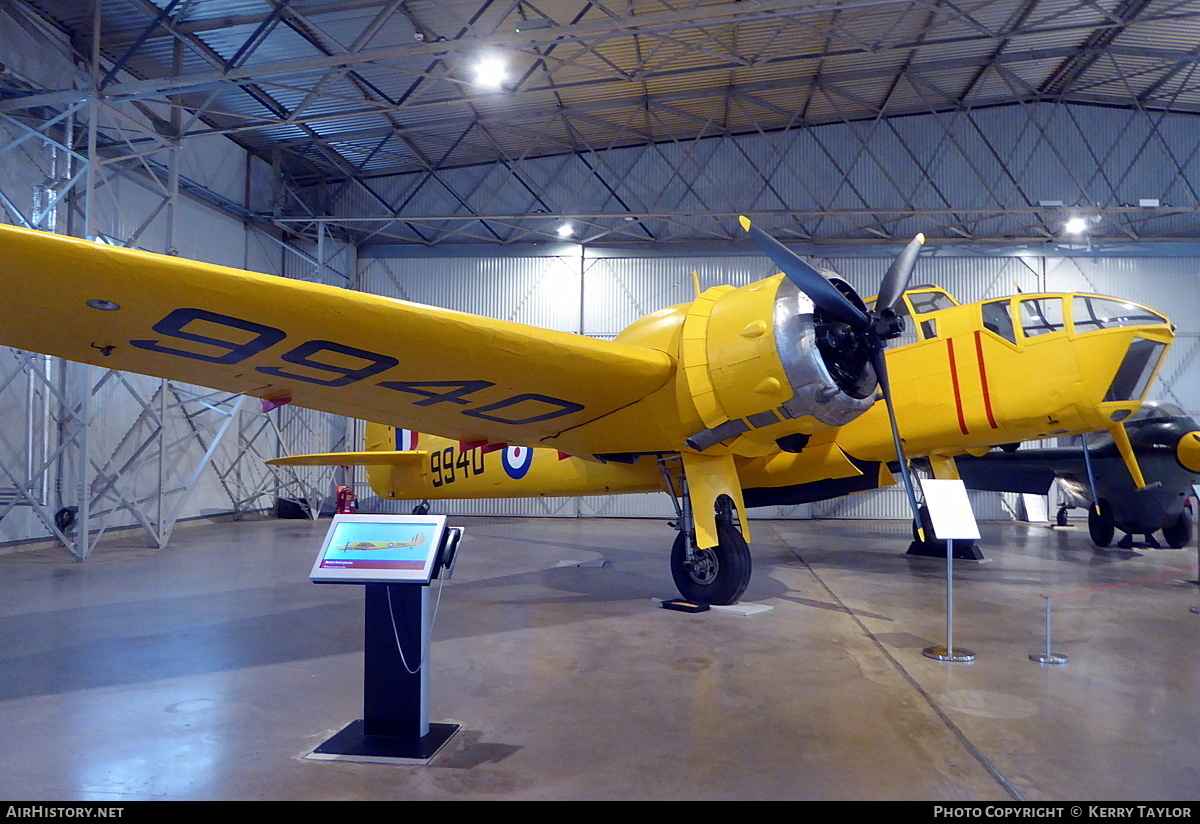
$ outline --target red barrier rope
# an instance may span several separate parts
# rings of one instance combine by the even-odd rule
[[[1196,572],[1200,573],[1200,567],[1172,571],[1144,578],[1086,589],[1054,595],[1039,594],[1038,596],[1048,600],[1054,598],[1063,597],[1128,585],[1167,577],[1173,577],[1192,572]]]

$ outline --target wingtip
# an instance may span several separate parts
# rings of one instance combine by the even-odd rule
[[[924,245],[926,241],[926,236],[922,233],[918,233],[915,238],[919,244]]]
[[[751,222],[749,218],[745,216],[739,216],[738,220],[741,226],[745,231],[749,232],[751,228]]]

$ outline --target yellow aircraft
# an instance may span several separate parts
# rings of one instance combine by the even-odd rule
[[[923,239],[915,238],[887,271],[871,309],[844,282],[826,277],[742,217],[740,222],[782,273],[747,286],[700,289],[694,302],[652,312],[610,342],[330,287],[0,226],[0,269],[9,286],[0,309],[0,344],[118,369],[180,380],[262,398],[374,421],[365,452],[295,457],[286,463],[365,464],[377,493],[403,499],[585,495],[667,489],[675,498],[679,518],[670,567],[683,596],[715,605],[736,602],[751,577],[747,507],[818,500],[890,484],[896,466],[916,518],[917,502],[905,459],[924,455],[938,477],[955,477],[954,456],[1012,442],[1104,430],[1110,431],[1138,487],[1145,485],[1121,421],[1138,408],[1174,335],[1166,317],[1138,304],[1088,294],[1026,294],[962,306],[937,287],[907,288]],[[438,433],[418,448],[396,447],[395,430]],[[914,322],[918,340],[883,352],[904,328],[903,314]]]

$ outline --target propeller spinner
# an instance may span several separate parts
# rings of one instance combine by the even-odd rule
[[[894,308],[907,288],[925,237],[919,233],[893,261],[884,277],[873,309],[865,310],[856,305],[817,270],[775,239],[753,225],[747,217],[741,215],[739,222],[761,249],[793,284],[811,299],[815,308],[844,326],[836,326],[829,331],[827,338],[844,354],[856,350],[865,353],[872,363],[889,418],[894,444],[903,482],[915,522],[923,540],[923,527],[895,416],[884,352],[886,341],[899,336],[903,331],[903,320],[897,316]]]

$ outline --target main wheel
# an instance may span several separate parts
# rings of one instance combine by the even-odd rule
[[[1170,548],[1181,548],[1186,546],[1190,543],[1192,534],[1192,518],[1189,511],[1185,509],[1180,513],[1172,524],[1162,528],[1163,537]]]
[[[1089,508],[1088,525],[1090,536],[1094,544],[1098,547],[1106,547],[1110,545],[1115,533],[1115,522],[1112,507],[1106,499],[1099,499],[1094,506]]]
[[[751,575],[751,558],[748,547],[739,529],[726,521],[717,521],[718,547],[696,550],[690,563],[687,558],[688,539],[683,531],[678,534],[671,553],[671,570],[674,581],[681,595],[687,600],[703,604],[726,605],[736,603],[748,585]]]

